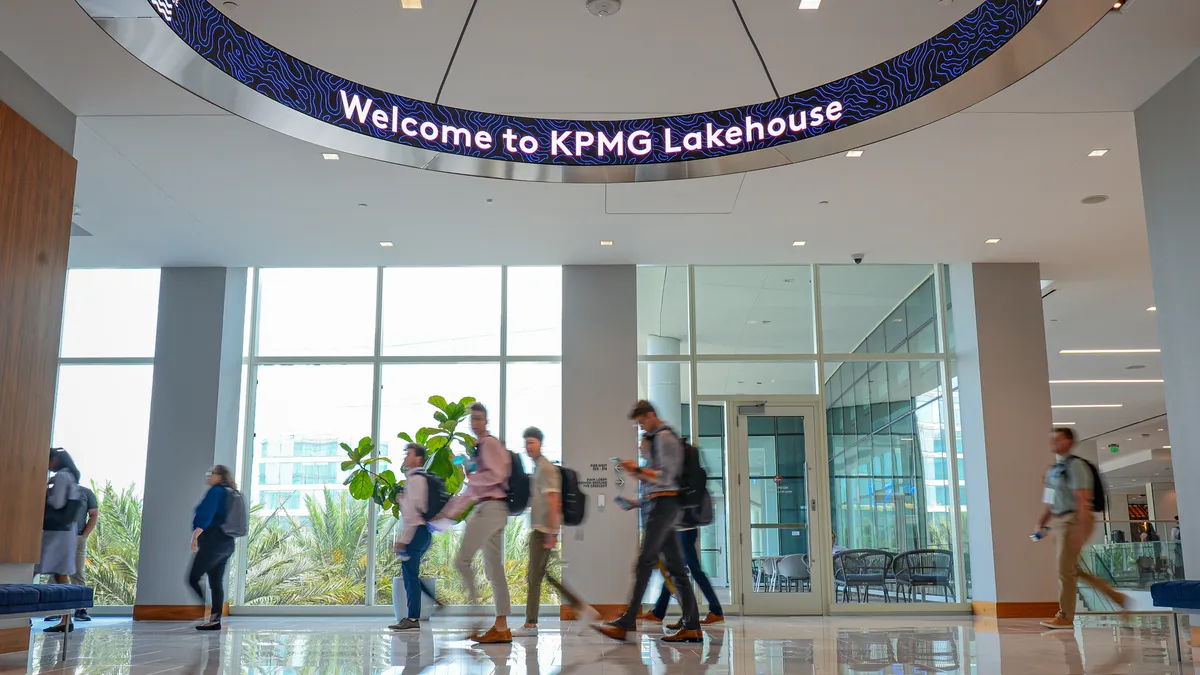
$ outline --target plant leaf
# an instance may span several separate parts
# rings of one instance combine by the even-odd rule
[[[438,436],[436,437],[430,438],[427,448],[430,451],[437,451],[449,446],[450,441],[448,437],[444,436]]]
[[[473,397],[463,397],[458,403],[464,410],[468,408],[478,400]]]
[[[443,396],[437,395],[429,397],[428,402],[440,410],[444,411],[447,406],[447,400]]]
[[[360,469],[353,476],[349,485],[349,490],[352,497],[358,500],[365,500],[372,497],[374,490],[374,485],[368,472]]]
[[[401,517],[398,503],[392,506],[392,514],[395,518],[399,519]]]
[[[429,434],[427,428],[423,428],[417,432],[415,438],[416,438],[415,442],[419,444],[424,445],[428,442]]]
[[[415,442],[411,436],[406,432],[400,432],[397,437],[409,443],[413,443]]]
[[[467,408],[460,403],[453,403],[448,406],[448,416],[452,418],[460,421],[466,416]]]
[[[440,411],[435,411],[434,415],[434,419],[441,423],[445,423],[448,419],[447,414],[439,410]]]
[[[343,442],[339,444],[342,449],[348,454],[353,454],[354,450],[347,443]]]
[[[356,466],[357,462],[352,459],[341,462],[340,466],[342,471],[348,471]]]
[[[384,511],[390,511],[395,504],[389,499],[385,498],[381,506]]]
[[[368,466],[380,462],[390,463],[392,462],[391,458],[383,456],[379,456],[365,460],[361,463],[365,466]]]
[[[397,480],[394,472],[391,469],[382,471],[378,474],[378,478],[386,483],[390,487],[395,485]]]
[[[427,439],[434,437],[440,434],[444,433],[444,430],[438,427],[424,427],[417,433],[419,434],[423,432],[426,434]]]

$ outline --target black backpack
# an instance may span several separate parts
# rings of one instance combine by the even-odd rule
[[[419,474],[425,477],[427,484],[427,504],[421,516],[427,520],[431,517],[436,516],[444,510],[450,498],[450,496],[446,489],[445,481],[441,477],[428,473],[423,470],[418,470],[413,474]]]
[[[675,435],[684,450],[684,464],[680,479],[680,502],[685,512],[683,520],[693,526],[709,525],[713,519],[712,504],[707,485],[707,473],[702,464],[700,452],[696,447],[671,430],[664,430]]]
[[[1093,512],[1101,514],[1105,513],[1107,506],[1107,502],[1106,493],[1100,473],[1096,465],[1090,461],[1082,457],[1075,455],[1070,455],[1071,458],[1084,462],[1092,473],[1093,493],[1093,501],[1092,508]]]
[[[579,488],[579,476],[575,470],[560,466],[562,509],[563,524],[569,526],[579,526],[586,517],[586,507],[587,501],[586,494]]]
[[[508,488],[506,496],[508,505],[508,511],[510,515],[519,515],[528,507],[531,492],[530,477],[526,472],[521,457],[517,454],[509,451],[512,467],[508,483]]]

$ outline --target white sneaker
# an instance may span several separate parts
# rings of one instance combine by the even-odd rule
[[[519,638],[536,637],[538,634],[538,626],[522,626],[522,627],[512,630],[512,637]]]

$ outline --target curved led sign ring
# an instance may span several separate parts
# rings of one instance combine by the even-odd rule
[[[560,182],[621,182],[678,179],[748,171],[797,162],[860,147],[928,124],[981,101],[1043,65],[1088,30],[1111,8],[1111,0],[987,0],[939,34],[896,57],[841,79],[770,101],[709,112],[654,118],[591,121],[520,117],[466,110],[417,100],[342,78],[290,55],[250,33],[205,0],[148,0],[159,18],[124,19],[96,18],[98,24],[135,56],[184,88],[235,114],[278,131],[332,149],[414,167],[487,177]]]

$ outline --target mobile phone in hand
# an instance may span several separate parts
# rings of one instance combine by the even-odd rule
[[[615,503],[624,510],[631,510],[636,508],[636,504],[635,504],[626,498],[620,495],[613,498],[613,502]]]

